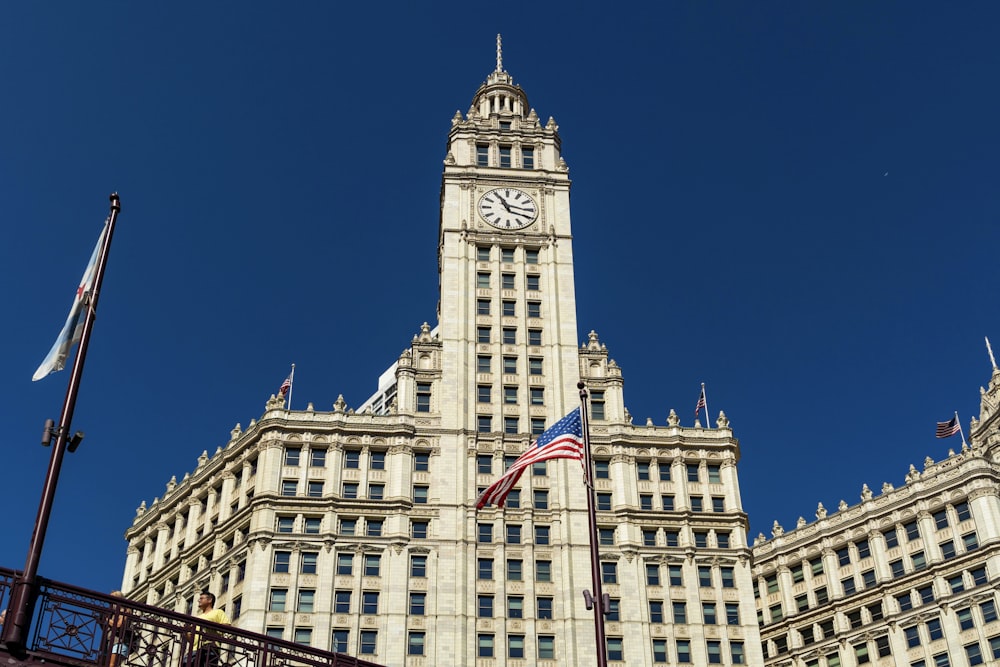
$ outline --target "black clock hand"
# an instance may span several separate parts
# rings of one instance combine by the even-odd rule
[[[498,194],[496,196],[507,212],[511,212],[511,208],[509,204]]]

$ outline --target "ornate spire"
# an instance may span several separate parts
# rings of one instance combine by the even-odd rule
[[[498,33],[496,40],[496,72],[503,72],[502,57],[502,41],[501,34]]]

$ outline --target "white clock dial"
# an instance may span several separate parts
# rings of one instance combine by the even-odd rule
[[[500,229],[521,229],[533,223],[538,216],[538,208],[533,198],[523,191],[515,188],[497,188],[484,193],[479,201],[479,213],[488,224]]]

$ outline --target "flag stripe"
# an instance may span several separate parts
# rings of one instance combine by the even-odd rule
[[[960,425],[956,416],[946,422],[938,422],[936,429],[936,438],[946,438],[952,436],[960,431]]]

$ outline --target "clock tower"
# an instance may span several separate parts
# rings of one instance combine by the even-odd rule
[[[458,111],[452,120],[442,181],[439,243],[440,299],[440,338],[443,344],[443,402],[454,409],[442,411],[442,427],[482,434],[502,434],[505,441],[531,438],[578,404],[576,385],[579,377],[569,197],[570,182],[556,123],[551,117],[543,127],[523,90],[503,67],[500,39],[498,35],[496,68],[477,91],[465,118]]]

